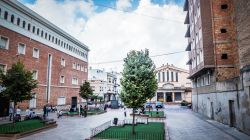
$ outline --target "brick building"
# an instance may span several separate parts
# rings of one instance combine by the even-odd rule
[[[241,71],[243,67],[246,68],[250,61],[247,50],[250,47],[245,44],[248,41],[242,42],[242,38],[249,37],[249,32],[239,32],[239,28],[244,29],[248,25],[241,22],[246,19],[245,23],[249,23],[249,7],[247,7],[247,1],[229,0],[185,0],[184,11],[187,11],[187,15],[184,23],[187,24],[187,31],[185,37],[188,37],[188,44],[186,50],[189,54],[189,59],[187,63],[190,65],[190,75],[189,77],[192,81],[192,96],[193,110],[225,124],[238,128],[246,133],[250,134],[250,114],[245,111],[250,109],[249,104],[245,106],[246,100],[245,96],[249,97],[249,91],[247,95],[246,94],[245,86],[243,80]],[[242,7],[241,3],[245,3],[245,7]],[[241,14],[242,20],[238,19]],[[248,98],[246,103],[250,103]]]
[[[168,65],[162,65],[161,67],[157,68],[156,69],[156,74],[158,82],[158,88],[156,94],[156,96],[151,100],[154,101],[160,101],[168,103],[179,103],[184,100],[191,102],[191,82],[188,78],[189,74],[187,70],[176,67],[177,66],[166,64]]]
[[[88,47],[65,32],[53,24],[34,12],[17,1],[13,0],[0,0],[0,68],[5,71],[10,68],[12,64],[20,60],[24,63],[26,69],[34,72],[33,78],[39,80],[38,88],[34,90],[34,99],[18,104],[23,108],[28,106],[31,108],[41,108],[44,104],[49,103],[53,105],[59,105],[70,104],[79,101],[79,85],[87,79],[88,73],[87,69],[88,65]]]

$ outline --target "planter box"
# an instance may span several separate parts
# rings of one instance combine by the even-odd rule
[[[25,137],[31,135],[42,132],[43,131],[47,131],[45,130],[51,129],[57,127],[57,124],[55,123],[53,124],[49,124],[43,127],[35,129],[25,132],[14,134],[0,134],[0,140],[13,140]]]

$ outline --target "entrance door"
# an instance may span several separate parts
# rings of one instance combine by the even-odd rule
[[[172,93],[166,93],[166,101],[169,102],[173,102],[172,95]]]
[[[210,112],[211,116],[211,119],[214,119],[214,113],[213,102],[211,102],[211,109],[210,107],[211,114]]]
[[[236,125],[236,119],[235,114],[234,101],[233,100],[229,100],[229,113],[230,117],[229,115],[230,119],[230,127],[235,127]]]
[[[72,97],[71,107],[73,108],[77,107],[77,97]]]

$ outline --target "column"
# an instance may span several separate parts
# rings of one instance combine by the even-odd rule
[[[175,94],[176,93],[172,92],[172,102],[175,102]]]

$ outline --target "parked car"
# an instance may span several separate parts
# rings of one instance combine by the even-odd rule
[[[157,103],[156,101],[156,108],[163,108],[163,103],[158,101]]]
[[[145,108],[152,108],[152,103],[151,102],[147,102],[145,106],[147,107]]]

